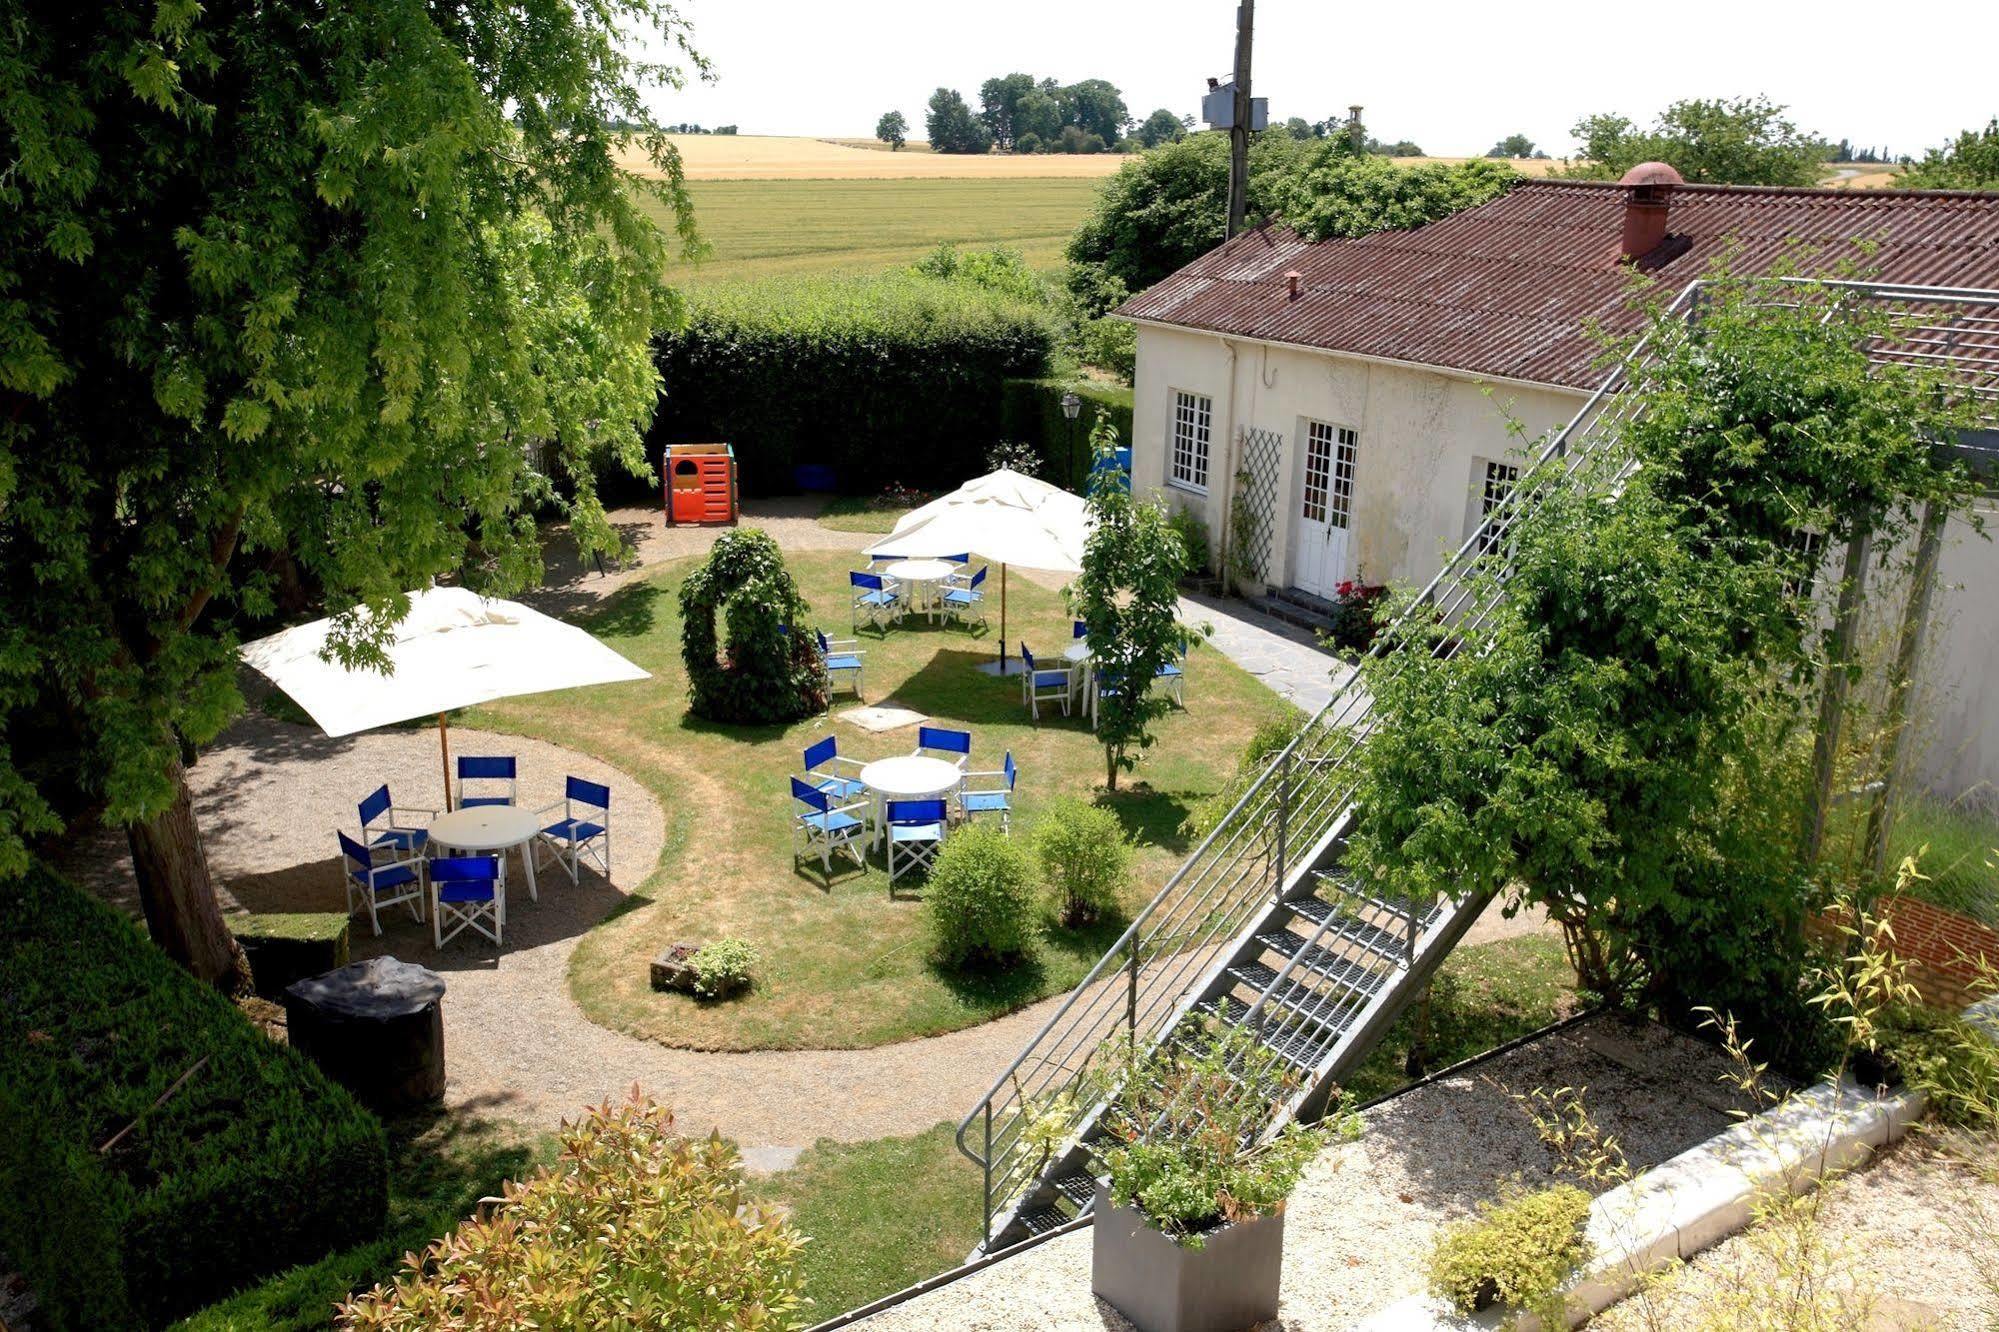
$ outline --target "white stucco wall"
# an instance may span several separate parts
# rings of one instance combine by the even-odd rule
[[[1523,444],[1507,427],[1510,415],[1531,440],[1568,422],[1585,398],[1577,392],[1512,384],[1487,384],[1418,369],[1156,326],[1139,326],[1132,461],[1135,489],[1203,515],[1218,560],[1227,537],[1223,497],[1234,468],[1237,429],[1254,426],[1283,436],[1284,458],[1276,486],[1272,556],[1264,576],[1275,587],[1293,582],[1291,556],[1303,466],[1299,446],[1307,418],[1353,428],[1359,435],[1351,531],[1352,575],[1370,582],[1425,583],[1468,535],[1478,459],[1506,459]],[[1999,592],[1999,541],[1982,539],[1960,518],[1948,528],[1917,706],[1918,744],[1912,763],[1915,780],[1946,799],[1970,798],[1999,809]],[[1166,463],[1174,390],[1205,394],[1214,401],[1208,494],[1201,496],[1168,484]],[[1999,509],[1984,505],[1987,528],[1999,536]]]
[[[1482,383],[1423,370],[1142,325],[1135,385],[1134,485],[1203,514],[1218,553],[1224,539],[1223,495],[1239,428],[1260,428],[1283,436],[1285,457],[1277,481],[1272,556],[1265,580],[1278,587],[1294,582],[1291,555],[1302,476],[1301,441],[1309,418],[1358,432],[1350,545],[1353,576],[1369,582],[1426,582],[1467,535],[1475,475],[1482,481],[1482,459],[1506,460],[1522,443],[1508,431],[1508,414],[1519,421],[1531,439],[1570,420],[1584,396],[1567,390]],[[1214,400],[1209,493],[1203,498],[1168,483],[1166,461],[1175,390],[1205,394]]]

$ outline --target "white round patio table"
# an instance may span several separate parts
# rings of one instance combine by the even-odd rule
[[[933,621],[938,603],[937,584],[954,572],[958,566],[949,561],[938,559],[905,559],[888,564],[882,571],[899,582],[919,590],[921,604],[911,607],[925,612]]]
[[[428,840],[432,845],[473,854],[496,854],[503,860],[507,850],[520,849],[531,900],[538,900],[532,843],[540,828],[541,811],[508,805],[478,805],[458,809],[438,816],[427,826]],[[498,912],[503,923],[506,917],[503,874],[499,892]]]
[[[858,779],[874,794],[876,841],[885,838],[885,805],[887,801],[941,798],[958,788],[965,776],[956,764],[940,759],[922,756],[900,756],[870,762],[861,769]]]
[[[1091,675],[1086,666],[1092,655],[1086,638],[1073,639],[1063,653],[1064,659],[1073,666],[1085,666],[1085,670],[1077,673],[1072,683],[1072,694],[1080,694],[1087,709],[1092,698],[1091,687]]]

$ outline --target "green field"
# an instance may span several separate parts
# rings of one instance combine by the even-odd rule
[[[1100,182],[1092,179],[1029,178],[1013,179],[724,180],[690,182],[699,229],[713,252],[704,262],[678,267],[673,280],[682,284],[771,276],[874,270],[906,264],[944,242],[974,246],[1006,245],[1020,250],[1035,267],[1058,268],[1066,239],[1088,209]]]

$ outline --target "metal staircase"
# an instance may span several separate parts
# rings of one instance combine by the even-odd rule
[[[1356,754],[1368,735],[1372,703],[1366,686],[1404,668],[1402,652],[1441,622],[1453,630],[1436,652],[1466,651],[1501,601],[1511,562],[1510,532],[1519,515],[1556,493],[1614,485],[1629,465],[1619,428],[1638,408],[1622,390],[1649,350],[1641,341],[1611,373],[1570,423],[1535,451],[1514,488],[1407,609],[1383,630],[1366,660],[1247,789],[958,1126],[957,1146],[983,1169],[985,1253],[1059,1226],[1089,1210],[1096,1183],[1092,1149],[1122,1055],[1174,1039],[1203,1017],[1247,1030],[1296,1073],[1297,1088],[1270,1098],[1270,1126],[1318,1117],[1345,1078],[1422,989],[1491,899],[1486,892],[1399,902],[1347,871],[1341,855],[1355,819]],[[1973,375],[1974,391],[1992,393],[1999,360],[1999,296],[1856,283],[1818,285],[1909,311],[1915,347],[1974,328],[1983,378]],[[1692,309],[1700,284],[1695,282],[1668,307],[1676,315]],[[1882,346],[1877,359],[1903,359],[1908,353]],[[1938,307],[1970,299],[1975,311]]]

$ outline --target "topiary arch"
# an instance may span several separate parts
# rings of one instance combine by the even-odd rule
[[[729,723],[787,723],[825,708],[829,687],[822,660],[807,625],[808,610],[786,567],[776,542],[762,529],[740,528],[722,534],[705,563],[688,576],[679,593],[683,621],[682,652],[689,679],[690,709],[696,716]],[[718,655],[716,625],[718,610],[726,621],[726,645]]]

